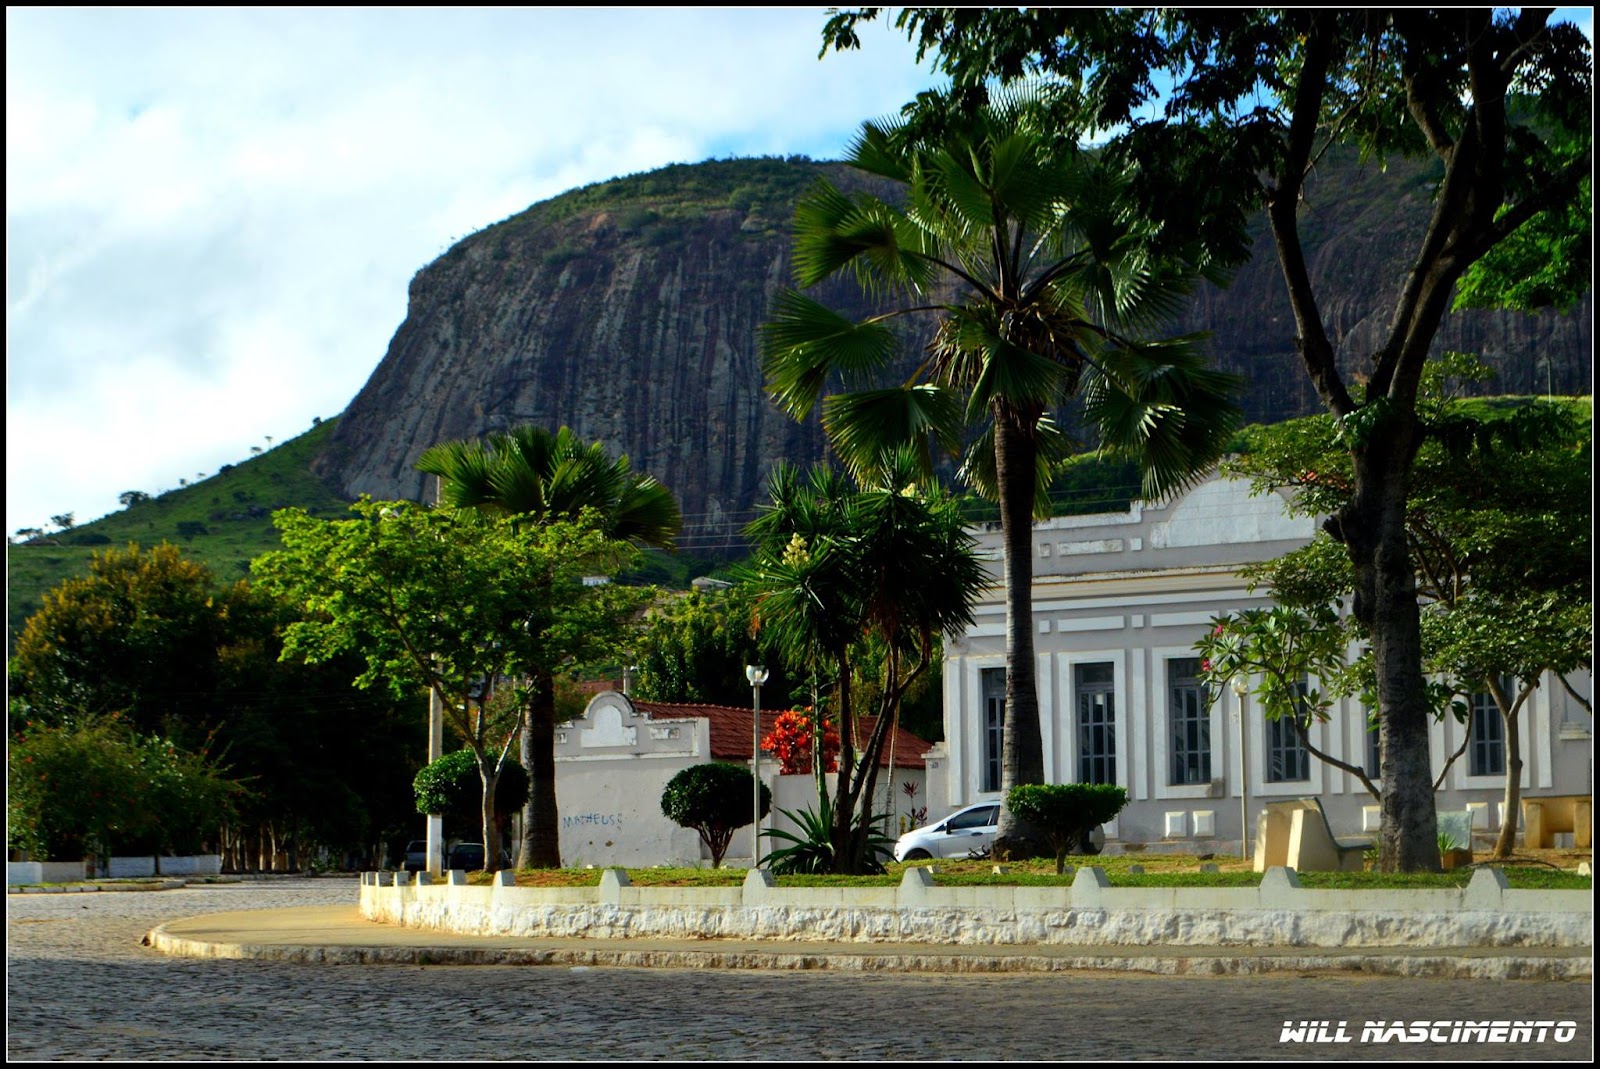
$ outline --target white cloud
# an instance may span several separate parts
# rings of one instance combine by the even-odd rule
[[[115,509],[120,490],[159,490],[241,458],[268,433],[281,440],[342,409],[375,367],[403,316],[409,277],[456,238],[579,184],[713,155],[838,154],[861,121],[893,110],[931,82],[912,62],[910,46],[889,31],[862,51],[817,60],[823,10],[160,10],[7,8],[7,523],[12,530],[70,510],[82,521]]]

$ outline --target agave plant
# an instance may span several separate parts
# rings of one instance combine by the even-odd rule
[[[800,829],[799,834],[775,828],[765,833],[768,838],[793,844],[775,849],[760,861],[777,875],[825,874],[839,872],[833,839],[833,806],[827,794],[820,794],[818,809],[800,811],[778,810]],[[885,872],[883,859],[892,857],[894,841],[883,832],[889,814],[878,814],[861,818],[859,826],[865,827],[867,846],[860,874],[881,874]]]

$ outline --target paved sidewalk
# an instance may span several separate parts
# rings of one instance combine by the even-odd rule
[[[147,946],[178,956],[354,964],[359,963],[608,966],[742,969],[976,973],[1103,971],[1180,975],[1334,974],[1453,979],[1592,980],[1593,948],[1300,948],[1013,945],[932,947],[927,944],[636,939],[538,939],[465,935],[368,921],[351,905],[211,913],[161,924],[146,936]]]

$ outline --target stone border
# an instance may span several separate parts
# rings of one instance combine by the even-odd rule
[[[163,880],[158,884],[153,881],[138,883],[75,884],[53,885],[8,885],[7,894],[49,894],[137,892],[175,890],[188,886],[188,881],[181,879]]]
[[[1592,948],[1593,898],[1589,891],[1510,890],[1501,870],[1478,869],[1466,889],[1365,891],[1304,889],[1291,869],[1270,869],[1257,888],[1112,888],[1099,867],[1080,868],[1071,887],[937,887],[926,868],[910,868],[896,888],[777,888],[766,870],[754,870],[739,888],[632,888],[623,870],[605,869],[598,888],[517,888],[511,872],[498,873],[493,886],[466,886],[464,873],[451,871],[446,884],[433,884],[426,874],[366,873],[361,877],[360,908],[366,919],[461,934],[547,938],[628,939],[729,939],[913,944],[1095,947],[1434,948],[1456,953],[1465,948]]]
[[[1593,979],[1591,955],[1364,953],[1240,951],[1231,954],[1206,950],[1185,954],[1136,951],[1127,953],[907,952],[902,948],[856,952],[834,945],[820,949],[797,946],[771,949],[699,947],[688,949],[553,946],[522,949],[449,946],[313,946],[208,942],[172,935],[163,924],[146,935],[142,944],[169,955],[201,958],[266,960],[304,964],[369,964],[759,969],[766,970],[964,974],[1094,972],[1115,972],[1164,976],[1266,976],[1285,972],[1446,979],[1585,981]]]

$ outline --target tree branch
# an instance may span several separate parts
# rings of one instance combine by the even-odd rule
[[[1345,762],[1321,751],[1309,739],[1309,724],[1299,716],[1290,716],[1296,734],[1307,751],[1321,761],[1355,776],[1375,800],[1381,800],[1381,793],[1362,768]]]
[[[1298,232],[1297,215],[1334,53],[1333,12],[1313,14],[1300,80],[1295,88],[1284,163],[1276,185],[1267,188],[1268,214],[1297,329],[1297,343],[1307,370],[1323,401],[1336,416],[1349,415],[1356,407],[1339,375],[1335,355],[1320,316]]]

